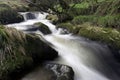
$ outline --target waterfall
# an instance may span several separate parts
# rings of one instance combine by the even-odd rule
[[[45,19],[46,15],[48,15],[49,14],[45,13],[42,14],[38,12],[27,12],[23,13],[19,13],[24,16],[25,21],[20,23],[10,24],[6,25],[9,27],[13,27],[19,30],[21,30],[26,33],[29,32],[33,32],[28,30],[32,29],[36,29],[34,30],[33,31],[34,33],[42,35],[40,34],[43,34],[39,31],[37,29],[33,24],[39,22],[43,23],[43,24],[47,25],[52,32],[52,34],[44,35],[41,36],[46,40],[44,41],[46,41],[54,45],[50,47],[54,48],[59,54],[59,58],[55,59],[57,60],[51,61],[54,63],[58,63],[68,65],[72,67],[75,73],[75,80],[120,80],[119,65],[115,59],[114,58],[112,54],[109,49],[108,49],[106,45],[104,45],[97,43],[93,41],[91,41],[82,37],[74,36],[70,34],[62,34],[60,33],[64,30],[63,29],[59,29],[57,30],[55,25],[53,25],[50,21]],[[26,31],[27,30],[29,31]]]

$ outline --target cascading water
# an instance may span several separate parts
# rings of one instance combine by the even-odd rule
[[[19,13],[22,14],[24,16],[25,20],[26,21],[19,23],[6,25],[9,27],[13,27],[19,30],[21,30],[25,32],[28,32],[25,30],[34,28],[36,27],[32,25],[35,23],[40,22],[48,26],[49,28],[52,32],[52,34],[47,35],[43,35],[41,32],[37,31],[37,27],[35,30],[32,31],[34,32],[38,34],[42,34],[43,38],[48,42],[54,45],[52,46],[59,54],[59,58],[52,62],[57,63],[68,65],[72,67],[75,73],[75,80],[120,80],[119,67],[119,66],[113,57],[111,53],[108,48],[104,45],[99,44],[95,42],[85,39],[81,37],[73,36],[70,34],[60,34],[61,29],[57,30],[55,26],[51,23],[50,22],[50,21],[45,19],[46,15],[47,15],[46,13],[42,14],[37,12],[35,13],[29,14],[31,16],[28,16],[28,12],[25,13]],[[30,32],[32,32],[31,31],[27,30]]]

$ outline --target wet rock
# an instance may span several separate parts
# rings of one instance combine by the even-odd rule
[[[40,23],[36,23],[33,25],[38,26],[38,30],[39,30],[44,34],[51,34],[51,32],[49,28],[47,27],[49,26],[43,25],[45,24],[38,22]]]
[[[71,67],[64,65],[52,63],[46,63],[44,64],[38,68],[36,69],[32,72],[27,75],[23,78],[20,80],[73,80],[74,74],[74,73]]]
[[[41,40],[40,39],[38,36],[34,36],[30,35],[28,36],[26,36],[26,40],[28,41],[26,45],[26,50],[27,52],[26,53],[32,57],[34,61],[34,62],[39,63],[42,61],[49,60],[51,60],[57,57],[58,55],[58,53],[53,49]]]
[[[26,16],[27,20],[30,19],[35,19],[36,18],[34,14],[32,13],[27,13]]]
[[[73,80],[74,73],[71,67],[64,65],[52,63],[47,63],[46,65],[45,63],[45,68],[48,69],[49,69],[54,72],[54,73],[56,77],[56,79],[54,80]]]

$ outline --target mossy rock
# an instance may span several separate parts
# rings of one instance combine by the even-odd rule
[[[17,13],[18,12],[14,10],[9,6],[5,4],[0,4],[0,23],[3,24],[15,23],[20,22],[24,20],[22,16],[21,15]]]
[[[79,31],[79,26],[75,26],[75,25],[69,22],[65,22],[67,23],[61,23],[57,24],[57,28],[61,28],[66,29],[70,32],[74,34],[77,34]]]
[[[36,23],[33,25],[38,26],[38,29],[44,34],[51,34],[52,33],[48,27],[49,26],[47,26],[44,24],[40,22]]]
[[[0,28],[0,57],[1,55],[0,60],[0,80],[16,80],[13,78],[18,78],[17,76],[21,75],[19,74],[22,70],[32,68],[33,66],[34,65],[38,63],[42,63],[40,62],[47,60],[51,60],[58,56],[57,52],[50,47],[46,44],[40,40],[40,38],[36,36],[36,37],[31,35],[25,34],[21,32],[16,30],[17,29],[7,28],[1,25]],[[12,76],[15,75],[16,77]],[[22,72],[21,74],[23,74]]]
[[[58,16],[56,15],[50,14],[46,16],[46,19],[50,20],[53,24],[56,24],[58,21]]]

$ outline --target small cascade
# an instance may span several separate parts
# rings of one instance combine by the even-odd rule
[[[44,24],[45,23],[50,21],[46,20],[45,19],[48,14],[48,13],[32,12],[19,12],[19,14],[20,14],[24,17],[24,21],[19,23],[9,24],[5,26],[10,27],[12,27],[22,31],[26,33],[30,33],[31,31],[34,32],[37,30],[38,26],[36,26],[33,24],[40,22]]]

